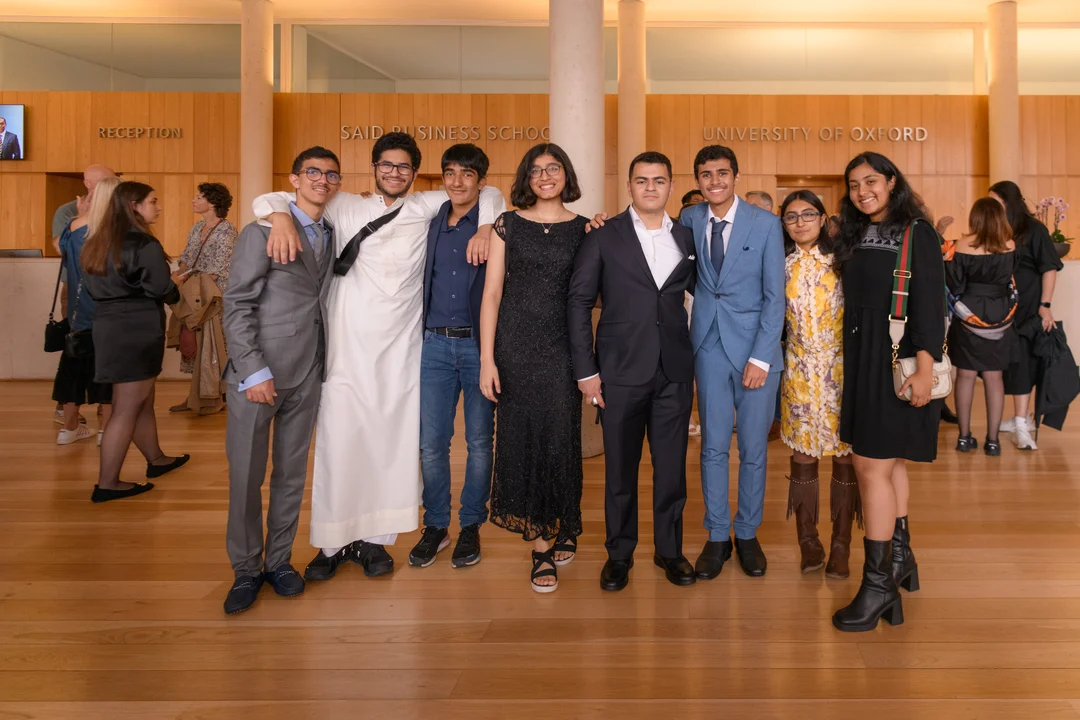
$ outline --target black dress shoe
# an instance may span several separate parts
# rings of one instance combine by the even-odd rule
[[[331,579],[335,574],[340,564],[345,561],[350,546],[346,546],[332,556],[328,556],[320,550],[317,551],[317,555],[307,566],[304,573],[305,579],[313,581],[322,581]]]
[[[697,578],[706,580],[714,578],[720,574],[725,563],[731,557],[733,550],[732,541],[708,541],[699,556],[695,564],[695,572]]]
[[[760,577],[766,574],[767,560],[759,543],[756,538],[742,540],[735,538],[735,548],[739,563],[745,573],[753,577]]]
[[[686,558],[682,556],[674,558],[663,558],[658,554],[654,554],[654,563],[659,567],[664,569],[668,581],[677,586],[687,586],[695,583],[695,571]]]
[[[480,538],[479,534],[480,524],[473,524],[463,527],[460,531],[456,545],[452,555],[451,563],[454,568],[460,568],[474,565],[480,562],[481,556]]]
[[[366,577],[374,577],[384,575],[392,572],[394,563],[393,559],[385,549],[383,545],[358,540],[347,547],[347,559],[363,567]]]
[[[264,572],[265,581],[274,589],[277,595],[284,597],[291,597],[303,594],[305,587],[304,580],[291,564],[286,563],[273,571]]]
[[[617,560],[609,559],[605,564],[602,570],[600,581],[601,589],[608,591],[619,591],[627,586],[629,579],[628,574],[633,565],[633,558],[626,560]]]
[[[236,578],[224,602],[224,610],[227,615],[236,614],[247,610],[253,605],[264,582],[263,574],[251,576],[241,576]]]
[[[151,463],[147,463],[146,477],[150,479],[160,477],[184,465],[189,461],[191,456],[188,453],[181,456],[177,457],[170,463],[162,465],[155,465]]]
[[[958,424],[958,416],[949,408],[947,404],[943,402],[941,408],[940,417],[941,421],[952,424]]]

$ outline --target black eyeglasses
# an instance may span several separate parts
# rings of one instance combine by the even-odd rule
[[[325,172],[318,168],[313,167],[309,167],[302,170],[308,179],[314,182],[325,176],[328,183],[332,185],[340,184],[342,177],[338,172],[332,171]]]
[[[789,225],[795,225],[800,219],[805,223],[809,224],[821,217],[822,213],[815,211],[804,211],[802,214],[790,213],[785,214],[782,219],[784,224]]]
[[[386,175],[393,174],[396,170],[398,174],[404,176],[411,175],[415,169],[409,164],[396,164],[386,161],[375,163],[375,167],[382,173]]]
[[[543,168],[537,165],[532,166],[529,171],[529,175],[534,178],[539,177],[543,171],[550,178],[557,178],[561,174],[563,169],[561,165],[553,163]]]

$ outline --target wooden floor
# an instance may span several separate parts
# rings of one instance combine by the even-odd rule
[[[956,428],[943,429],[938,463],[912,468],[911,530],[923,589],[904,598],[906,624],[863,634],[841,634],[832,628],[829,615],[852,596],[859,581],[799,575],[793,524],[785,521],[787,451],[777,442],[772,445],[762,542],[770,562],[765,579],[746,578],[732,561],[719,578],[687,588],[672,587],[651,563],[650,522],[642,515],[642,542],[627,590],[604,594],[597,583],[603,560],[602,457],[586,461],[583,544],[575,562],[561,569],[559,591],[539,596],[528,588],[528,546],[503,530],[485,525],[481,564],[454,571],[447,552],[427,570],[407,567],[407,554],[419,533],[402,537],[392,551],[399,569],[390,577],[367,580],[356,566],[288,601],[265,589],[251,612],[226,619],[221,606],[232,576],[223,546],[228,494],[223,441],[225,418],[169,414],[165,409],[187,393],[184,384],[160,384],[157,408],[166,451],[192,453],[193,461],[140,499],[95,506],[88,501],[98,462],[93,442],[56,447],[48,383],[0,383],[0,718],[366,718],[617,718],[621,720],[695,718],[1080,718],[1080,419],[1063,434],[1046,430],[1037,453],[1020,454],[1007,442],[1001,458],[955,454]],[[704,540],[697,440],[691,440],[685,547],[692,562]],[[301,569],[310,558],[306,501],[293,562]],[[454,442],[455,499],[465,461],[460,431]],[[133,449],[123,477],[138,480],[144,466]],[[643,509],[648,507],[649,464],[642,463]],[[862,564],[860,538],[852,567]]]

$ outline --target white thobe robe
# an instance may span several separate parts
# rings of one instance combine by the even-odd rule
[[[327,206],[325,217],[334,227],[335,257],[339,257],[346,243],[371,221],[401,205],[398,217],[361,242],[356,261],[346,276],[333,276],[328,299],[327,379],[323,385],[318,416],[312,498],[311,542],[314,547],[336,549],[360,539],[392,545],[397,534],[417,529],[422,486],[419,455],[419,388],[423,327],[423,280],[429,224],[449,197],[442,191],[413,193],[387,207],[382,196],[363,197],[340,192]],[[506,207],[500,191],[485,187],[480,196],[479,225],[491,224]],[[262,220],[274,212],[287,212],[292,193],[270,193],[254,200],[254,214]]]

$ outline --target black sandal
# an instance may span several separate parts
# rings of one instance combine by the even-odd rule
[[[547,593],[554,592],[558,586],[557,570],[555,568],[556,564],[554,560],[554,547],[545,552],[532,551],[532,558],[534,563],[531,575],[531,584],[534,591],[540,593]],[[536,580],[542,577],[550,577],[555,577],[555,583],[551,585],[537,585]],[[550,569],[540,569],[545,565],[551,565]]]
[[[556,566],[562,566],[571,563],[576,555],[577,544],[576,537],[569,537],[565,538],[558,538],[552,548],[553,553],[570,553],[570,557],[560,560],[555,560]]]

